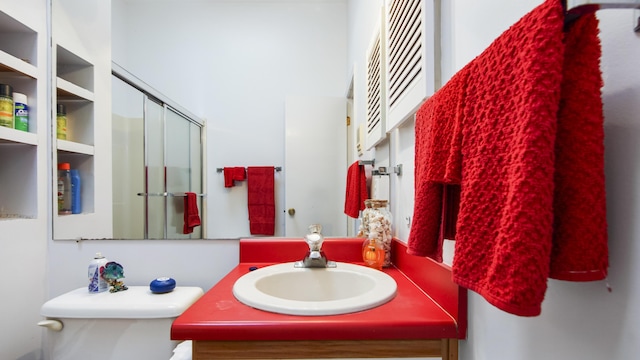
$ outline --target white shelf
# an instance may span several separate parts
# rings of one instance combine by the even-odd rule
[[[0,143],[10,143],[32,145],[38,145],[37,135],[33,133],[13,129],[5,127],[0,127]]]
[[[19,59],[1,50],[0,51],[0,71],[9,71],[16,72],[29,77],[36,79],[37,77],[37,68],[31,64],[21,59]]]
[[[89,101],[94,102],[94,93],[60,77],[57,77],[57,89],[62,92],[57,96],[70,96],[80,98]]]
[[[66,140],[57,139],[57,150],[72,153],[88,155],[94,155],[94,146],[79,143]]]

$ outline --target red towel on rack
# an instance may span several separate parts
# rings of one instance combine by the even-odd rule
[[[344,212],[347,215],[353,218],[358,218],[359,212],[365,208],[364,201],[369,198],[366,182],[366,177],[364,165],[360,165],[358,161],[356,161],[348,168],[346,184],[346,188]]]
[[[445,220],[452,216],[454,220],[457,215],[459,198],[459,187],[461,176],[461,127],[465,91],[467,84],[468,70],[465,68],[453,77],[419,109],[416,119],[415,142],[415,199],[412,225],[408,245],[408,253],[421,256],[428,256],[438,261],[442,261],[442,245],[445,238],[452,239],[455,234],[455,226]]]
[[[455,282],[480,294],[490,303],[507,312],[523,316],[534,316],[540,313],[548,277],[578,281],[603,279],[606,275],[608,263],[604,189],[603,122],[600,94],[599,45],[597,37],[597,22],[593,14],[582,18],[564,34],[564,12],[558,0],[547,0],[506,31],[420,108],[416,118],[416,187],[414,217],[407,247],[412,254],[440,258],[443,228],[449,225],[442,211],[443,184],[461,184],[461,190],[456,230],[456,245],[452,271]]]
[[[234,181],[241,181],[246,179],[246,171],[244,167],[223,167],[224,179],[224,186],[228,188],[228,187],[232,187],[235,185]]]
[[[607,277],[608,263],[608,249],[604,168],[604,146],[603,107],[601,96],[601,89],[603,85],[600,68],[601,48],[598,35],[598,22],[595,14],[582,17],[573,24],[565,39],[566,44],[562,88],[562,97],[558,120],[556,140],[556,164],[554,202],[554,239],[551,257],[550,277],[558,280],[583,281],[601,280]]]
[[[201,225],[201,220],[199,216],[199,212],[197,204],[197,195],[192,192],[186,192],[184,198],[184,219],[183,234],[189,234],[193,232],[194,227]]]
[[[265,167],[247,167],[248,204],[248,208],[250,227],[250,233],[254,235],[274,235],[275,231],[275,199],[274,172],[275,168],[272,166]]]

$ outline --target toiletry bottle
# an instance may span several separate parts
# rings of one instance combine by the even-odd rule
[[[108,285],[106,281],[102,276],[104,269],[105,265],[108,261],[99,251],[95,257],[90,263],[88,269],[88,277],[89,281],[88,290],[91,293],[97,293],[106,291],[108,289]]]
[[[374,237],[370,237],[364,240],[362,250],[362,254],[363,260],[366,266],[376,269],[381,270],[383,266],[385,259],[385,251],[380,242]]]
[[[13,89],[10,85],[4,84],[0,84],[0,126],[12,128],[14,127],[14,112],[13,93]]]
[[[81,190],[81,180],[79,172],[77,169],[70,169],[71,183],[71,214],[78,214],[82,213]]]
[[[57,104],[56,110],[56,133],[57,139],[67,140],[67,125],[66,106],[63,104]]]
[[[15,92],[13,93],[14,107],[14,125],[15,129],[23,131],[28,131],[29,127],[29,114],[27,102],[27,96],[24,94]]]
[[[71,184],[70,163],[59,163],[58,166],[58,214],[61,215],[71,214]]]

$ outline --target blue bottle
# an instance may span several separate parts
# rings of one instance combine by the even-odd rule
[[[70,169],[71,181],[71,210],[72,214],[78,214],[82,213],[81,188],[81,181],[79,171],[76,169]]]

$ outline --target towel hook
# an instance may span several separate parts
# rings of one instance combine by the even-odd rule
[[[381,176],[388,175],[392,174],[387,171],[387,167],[378,167],[378,169],[375,169],[371,171],[372,176]],[[403,175],[402,174],[402,164],[398,164],[398,165],[393,167],[392,172],[399,176]]]
[[[371,159],[373,160],[359,160],[358,163],[360,165],[368,165],[375,166],[375,159]]]

